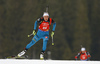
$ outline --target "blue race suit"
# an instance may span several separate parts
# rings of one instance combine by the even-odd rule
[[[45,51],[46,49],[47,43],[49,39],[49,30],[47,31],[43,31],[40,29],[38,29],[37,34],[33,37],[31,42],[26,46],[26,49],[28,49],[32,46],[38,41],[41,39],[43,39],[43,44],[42,51]],[[43,20],[44,21],[44,19],[43,18],[39,18],[36,22],[35,20],[34,29],[35,31],[38,23],[41,24]],[[52,20],[51,24],[53,24],[53,28],[52,31],[55,31],[56,23]],[[48,21],[45,21],[46,22],[50,22],[49,18]]]

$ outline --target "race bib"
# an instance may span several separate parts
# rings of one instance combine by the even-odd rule
[[[43,31],[48,31],[50,26],[49,23],[50,22],[43,22],[39,25],[39,29]]]

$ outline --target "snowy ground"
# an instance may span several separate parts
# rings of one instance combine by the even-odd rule
[[[69,60],[44,60],[30,59],[0,59],[0,64],[100,64],[100,61],[77,61],[71,60],[73,61]]]

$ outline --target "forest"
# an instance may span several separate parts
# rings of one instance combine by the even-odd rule
[[[51,45],[52,43],[51,35],[49,38],[48,45],[47,43],[47,48],[45,52],[45,58],[48,58],[47,52],[50,51],[51,53],[51,59],[58,60],[74,60],[75,54],[76,56],[81,49],[81,45],[86,48],[86,49],[91,55],[91,60],[100,60],[100,38],[100,7],[99,9],[100,4],[100,0],[0,0],[0,57],[1,59],[6,57],[9,56],[16,55],[23,50],[26,46],[32,39],[32,37],[27,37],[28,34],[31,34],[34,28],[34,24],[37,19],[41,17],[46,10],[45,11],[47,4],[49,7],[49,8],[48,12],[50,16],[56,23],[56,28],[54,37],[54,41],[55,45],[53,46]],[[42,49],[42,40],[40,40],[27,51],[26,55],[28,55],[30,59],[39,59],[39,55]],[[52,28],[52,24],[51,27],[50,32],[51,34]],[[37,29],[38,31],[38,26]]]

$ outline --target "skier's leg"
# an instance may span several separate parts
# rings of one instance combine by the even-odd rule
[[[19,57],[23,56],[29,48],[35,44],[38,40],[39,40],[41,39],[37,37],[39,36],[35,35],[32,40],[26,47],[23,51],[18,54]]]
[[[26,47],[25,49],[28,49],[32,46],[38,41],[41,39],[36,35],[35,35],[32,40]]]
[[[44,55],[46,48],[49,37],[48,36],[44,36],[46,37],[43,37],[43,44],[42,51],[40,55],[40,59],[44,59]]]
[[[48,40],[43,40],[43,44],[42,51],[45,51],[46,49]]]

